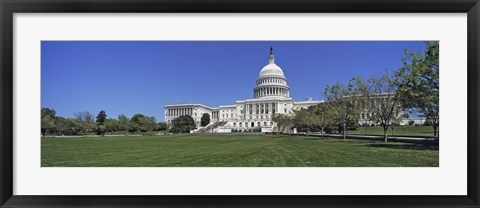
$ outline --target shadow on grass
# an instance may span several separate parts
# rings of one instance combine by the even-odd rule
[[[370,144],[366,146],[383,148],[396,149],[417,150],[439,150],[438,143],[386,143],[382,144]]]

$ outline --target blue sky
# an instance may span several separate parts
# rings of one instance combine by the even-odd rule
[[[120,113],[130,117],[137,113],[157,117],[157,121],[163,121],[164,106],[168,104],[191,103],[199,103],[214,107],[231,104],[238,100],[252,98],[256,79],[260,71],[268,62],[269,47],[273,47],[276,62],[283,70],[291,88],[290,95],[299,102],[309,96],[317,100],[323,99],[323,91],[326,84],[346,83],[353,77],[360,76],[366,78],[397,69],[402,65],[401,59],[405,48],[416,51],[423,49],[425,45],[420,41],[237,41],[42,41],[41,50],[41,107],[55,108],[58,116],[73,117],[74,112],[89,111],[95,115],[101,110],[105,110],[109,118],[116,118]]]

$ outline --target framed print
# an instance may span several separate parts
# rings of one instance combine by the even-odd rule
[[[0,3],[2,13],[1,54],[1,154],[0,201],[2,207],[106,206],[193,207],[346,207],[379,206],[419,207],[424,206],[479,207],[478,136],[479,5],[477,0],[461,1],[326,1],[172,1],[5,1]]]

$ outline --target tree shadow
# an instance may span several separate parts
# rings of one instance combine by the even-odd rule
[[[384,148],[395,149],[416,150],[439,150],[439,146],[438,143],[430,142],[426,142],[424,143],[392,143],[374,144],[370,144],[367,146],[374,147]]]

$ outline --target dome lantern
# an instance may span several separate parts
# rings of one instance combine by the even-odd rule
[[[269,62],[269,64],[274,64],[274,58],[273,49],[274,48],[270,47]]]

